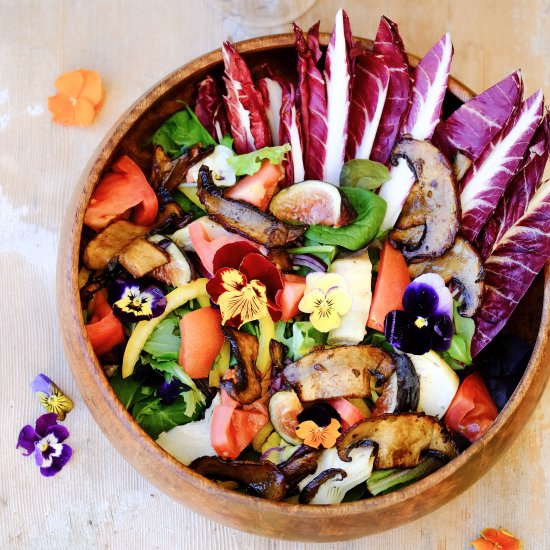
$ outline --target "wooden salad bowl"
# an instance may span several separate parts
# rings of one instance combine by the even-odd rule
[[[191,102],[196,84],[207,74],[219,75],[223,70],[221,52],[219,48],[176,70],[144,94],[120,118],[99,146],[83,173],[69,206],[62,229],[57,269],[57,301],[59,321],[68,360],[81,394],[100,427],[116,448],[138,472],[172,498],[211,519],[247,532],[276,538],[325,542],[358,538],[406,523],[429,513],[464,491],[485,473],[501,456],[527,422],[541,395],[550,373],[550,263],[545,267],[512,317],[509,326],[534,346],[532,357],[521,381],[504,409],[484,436],[456,458],[431,475],[405,488],[389,494],[355,502],[326,506],[303,505],[273,502],[225,489],[184,466],[159,447],[138,425],[116,397],[88,341],[82,316],[78,285],[79,250],[85,209],[91,194],[105,169],[121,154],[127,153],[148,173],[151,153],[141,147],[166,117],[182,107],[178,100]],[[294,74],[296,63],[293,34],[283,34],[244,41],[236,45],[254,73],[267,61],[277,74]],[[446,104],[466,101],[474,95],[467,87],[451,77]],[[328,35],[321,35],[321,43],[328,44]],[[416,66],[418,59],[410,55],[411,66]],[[368,48],[373,42],[364,40]]]

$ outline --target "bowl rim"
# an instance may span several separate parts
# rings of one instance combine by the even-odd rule
[[[549,370],[541,367],[550,350],[548,331],[541,328],[550,326],[550,262],[545,265],[544,301],[537,339],[527,368],[515,391],[493,424],[485,434],[457,457],[429,476],[395,492],[357,501],[332,505],[317,506],[268,501],[226,489],[196,473],[172,457],[141,429],[115,395],[87,338],[78,292],[78,272],[79,250],[85,206],[100,175],[109,162],[110,156],[138,118],[164,97],[167,91],[199,70],[206,72],[222,62],[221,51],[217,48],[183,65],[167,75],[138,98],[118,119],[97,147],[83,171],[66,212],[60,242],[57,265],[57,309],[67,359],[83,398],[103,432],[127,460],[139,473],[166,493],[166,487],[160,484],[155,472],[148,471],[136,463],[145,455],[152,457],[167,479],[174,475],[206,494],[220,496],[229,502],[268,511],[292,514],[298,512],[304,520],[326,519],[327,511],[333,516],[364,515],[370,512],[388,510],[398,504],[411,500],[463,470],[472,457],[480,456],[483,463],[483,452],[493,446],[501,428],[515,417],[527,391],[532,390],[535,381],[539,382],[534,399],[527,402],[528,409],[522,416],[529,417],[538,402],[548,378]],[[254,53],[275,49],[290,48],[294,43],[294,36],[291,32],[240,41],[234,45],[241,54]],[[449,80],[449,90],[463,102],[475,95],[471,90],[451,76]],[[481,477],[493,465],[484,463],[484,472],[456,488],[455,497]],[[405,523],[431,512],[443,504],[444,500],[433,506],[409,518]],[[504,441],[497,446],[501,449],[499,458],[512,441]],[[320,41],[324,46],[328,43],[329,33],[320,33]],[[419,57],[408,54],[412,68],[418,63]],[[197,510],[196,506],[169,493],[171,497]],[[253,527],[236,526],[241,530],[261,534]],[[130,442],[121,442],[120,436],[125,433],[132,435]],[[234,523],[217,516],[218,521],[235,528]],[[372,48],[372,40],[360,39],[368,48]],[[325,540],[342,540],[355,537],[349,535]],[[115,416],[106,420],[105,411],[110,411]],[[521,426],[513,434],[519,434]],[[385,528],[396,527],[399,523]]]

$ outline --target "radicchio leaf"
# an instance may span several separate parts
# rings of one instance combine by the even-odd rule
[[[209,75],[199,83],[197,91],[197,97],[194,110],[197,117],[213,138],[220,142],[223,136],[230,133],[230,128],[223,102],[222,91],[217,81]]]
[[[441,114],[441,109],[447,86],[453,52],[453,48],[450,36],[447,32],[421,60],[415,69],[413,75],[414,84],[412,93],[411,102],[402,130],[402,134],[410,134],[415,140],[427,140],[431,138],[436,126],[439,122]]]
[[[503,327],[538,273],[550,256],[550,179],[539,187],[532,199],[525,214],[506,231],[485,263],[486,275],[484,281],[485,293],[481,308],[475,316],[476,328],[472,343],[472,356],[477,355]]]
[[[548,158],[550,144],[549,140],[550,124],[550,118],[547,114],[534,136],[517,173],[508,186],[496,209],[495,213],[489,220],[479,236],[477,245],[483,259],[487,258],[494,247],[507,231],[525,212],[537,186],[541,181]]]
[[[462,233],[465,238],[471,242],[476,241],[480,231],[496,208],[508,184],[516,172],[532,139],[534,134],[542,119],[544,99],[541,89],[524,102],[518,111],[511,118],[500,133],[495,136],[478,159],[466,173],[461,182]]]
[[[347,159],[369,159],[386,100],[390,76],[389,71],[382,57],[367,53],[358,57],[356,61],[350,105],[346,154]]]
[[[477,96],[466,102],[446,120],[439,123],[434,134],[434,143],[451,161],[457,150],[465,154],[473,161],[477,160],[485,148],[489,143],[502,128],[513,112],[521,103],[523,92],[523,84],[520,71],[518,70]]]
[[[324,79],[316,64],[318,41],[316,33],[318,33],[318,24],[312,27],[308,33],[307,43],[301,29],[294,23],[293,26],[298,56],[298,85],[297,96],[299,100],[300,113],[304,143],[304,150],[305,178],[310,179],[322,179],[328,130],[327,121],[327,104]]]
[[[294,87],[289,83],[283,87],[283,97],[280,115],[281,119],[280,124],[280,143],[290,143],[291,149],[289,156],[290,161],[285,164],[285,171],[286,175],[285,182],[288,185],[298,182],[304,181],[305,177],[302,144],[302,135],[295,102],[295,98]]]
[[[373,52],[382,56],[390,75],[387,94],[377,133],[371,154],[369,159],[385,164],[389,157],[401,125],[403,117],[407,108],[411,92],[411,75],[403,42],[399,34],[397,24],[382,16],[379,26],[373,48]]]
[[[228,95],[224,97],[228,118],[231,125],[235,149],[238,154],[244,154],[268,146],[272,146],[272,139],[264,103],[261,95],[255,87],[248,67],[243,59],[229,42],[225,42],[222,48],[222,52],[226,75],[225,80]]]
[[[338,186],[341,169],[344,163],[348,123],[348,117],[350,102],[350,93],[351,65],[350,52],[353,47],[353,41],[348,16],[344,10],[340,9],[336,16],[335,23],[329,43],[325,60],[324,75],[326,83],[327,113],[327,136],[324,144],[323,181],[331,183]]]
[[[280,82],[276,79],[268,77],[263,77],[258,82],[258,88],[262,96],[265,107],[273,143],[276,146],[282,144],[279,140],[280,130],[280,114],[282,103],[283,90]]]

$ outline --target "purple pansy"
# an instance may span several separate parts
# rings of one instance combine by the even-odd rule
[[[28,456],[34,453],[36,463],[40,468],[41,474],[47,477],[57,474],[69,460],[72,455],[72,448],[63,442],[69,437],[69,431],[65,427],[57,424],[57,414],[53,413],[47,413],[39,417],[36,421],[35,428],[30,425],[24,426],[20,432],[16,449],[20,448],[24,450],[23,455]]]
[[[148,320],[163,314],[166,308],[167,301],[165,296],[158,286],[149,285],[142,288],[137,282],[123,279],[116,279],[109,287],[109,301],[116,317],[125,322],[138,322],[144,320]]]
[[[440,351],[449,349],[454,331],[452,316],[452,297],[441,276],[432,273],[421,275],[408,285],[402,300],[404,311],[396,310],[390,312],[386,315],[384,329],[386,338],[393,346],[401,351],[417,355],[421,355],[433,349]]]
[[[56,413],[59,420],[64,420],[67,413],[73,409],[73,403],[71,399],[65,395],[63,393],[59,387],[48,377],[44,374],[39,374],[30,385],[32,389],[45,409],[49,412]]]
[[[189,386],[183,383],[179,379],[174,378],[169,382],[164,382],[158,387],[156,391],[156,395],[161,398],[161,403],[164,405],[169,405],[173,403],[182,392],[190,390]]]

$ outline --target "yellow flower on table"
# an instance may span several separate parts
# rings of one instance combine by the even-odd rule
[[[352,297],[347,288],[347,282],[341,275],[334,273],[313,272],[307,275],[306,282],[306,289],[303,297],[299,303],[299,310],[305,313],[310,313],[310,321],[315,328],[321,332],[328,332],[333,329],[339,327],[341,323],[341,317],[349,311],[352,305]]]

